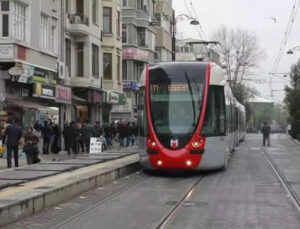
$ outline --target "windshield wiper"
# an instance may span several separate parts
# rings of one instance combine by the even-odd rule
[[[186,72],[185,71],[185,76],[189,89],[190,94],[192,99],[193,113],[193,125],[195,125],[195,118],[196,114],[195,107],[195,103],[193,95],[190,81],[188,76]]]

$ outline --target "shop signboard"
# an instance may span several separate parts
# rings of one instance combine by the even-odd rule
[[[135,81],[125,80],[127,81],[123,81],[123,90],[139,90],[139,86],[137,82]]]
[[[132,102],[130,98],[127,98],[126,100],[126,104],[124,105],[114,105],[111,112],[114,113],[129,113],[131,112]]]
[[[126,102],[126,98],[124,94],[122,93],[117,92],[107,91],[106,98],[106,102],[110,104],[117,105],[124,105]]]
[[[70,87],[66,87],[61,85],[57,85],[56,88],[56,102],[61,103],[71,104],[72,102],[72,91]]]
[[[92,154],[98,154],[102,152],[102,142],[101,138],[92,137],[91,139],[90,137],[90,147],[89,147],[90,149],[89,153]]]
[[[133,59],[142,60],[146,62],[148,62],[149,58],[149,52],[147,51],[135,48],[123,48],[122,55],[124,59]]]
[[[18,82],[23,83],[32,83],[32,78],[34,74],[34,68],[35,70],[34,66],[22,64],[21,68],[23,69],[22,73],[19,78]]]
[[[44,98],[48,99],[52,99],[55,100],[55,90],[56,88],[54,86],[50,85],[43,84],[37,83],[35,83],[35,92],[33,96],[36,97]]]
[[[98,104],[102,103],[102,98],[100,93],[95,91],[93,93],[93,102],[94,104]]]
[[[33,82],[38,83],[51,85],[56,86],[57,82],[57,72],[47,70],[40,68],[35,67],[34,69],[33,78]]]
[[[4,44],[0,45],[0,59],[13,59],[14,55],[13,50],[13,45],[11,44]]]

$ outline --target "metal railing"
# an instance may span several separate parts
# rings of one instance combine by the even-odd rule
[[[87,16],[80,14],[68,14],[68,17],[70,24],[82,24],[89,25],[89,18]]]

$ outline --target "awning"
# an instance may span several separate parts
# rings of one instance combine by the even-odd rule
[[[39,105],[39,104],[23,100],[15,99],[6,99],[5,106],[11,106],[20,107],[28,109],[38,110],[39,109],[44,108],[44,106]]]
[[[77,96],[73,94],[72,97],[73,100],[75,101],[87,103],[87,100],[84,99]]]

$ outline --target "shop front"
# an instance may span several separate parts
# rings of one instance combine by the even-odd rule
[[[124,94],[122,93],[110,91],[107,91],[105,94],[105,101],[103,109],[103,122],[106,123],[110,123],[110,122],[115,120],[119,120],[120,118],[115,115],[113,111],[114,109],[114,107],[122,106],[126,104],[126,98]]]
[[[56,85],[56,103],[59,104],[59,114],[61,127],[63,127],[63,124],[67,122],[68,123],[70,123],[72,120],[72,89],[69,87],[62,85]]]

